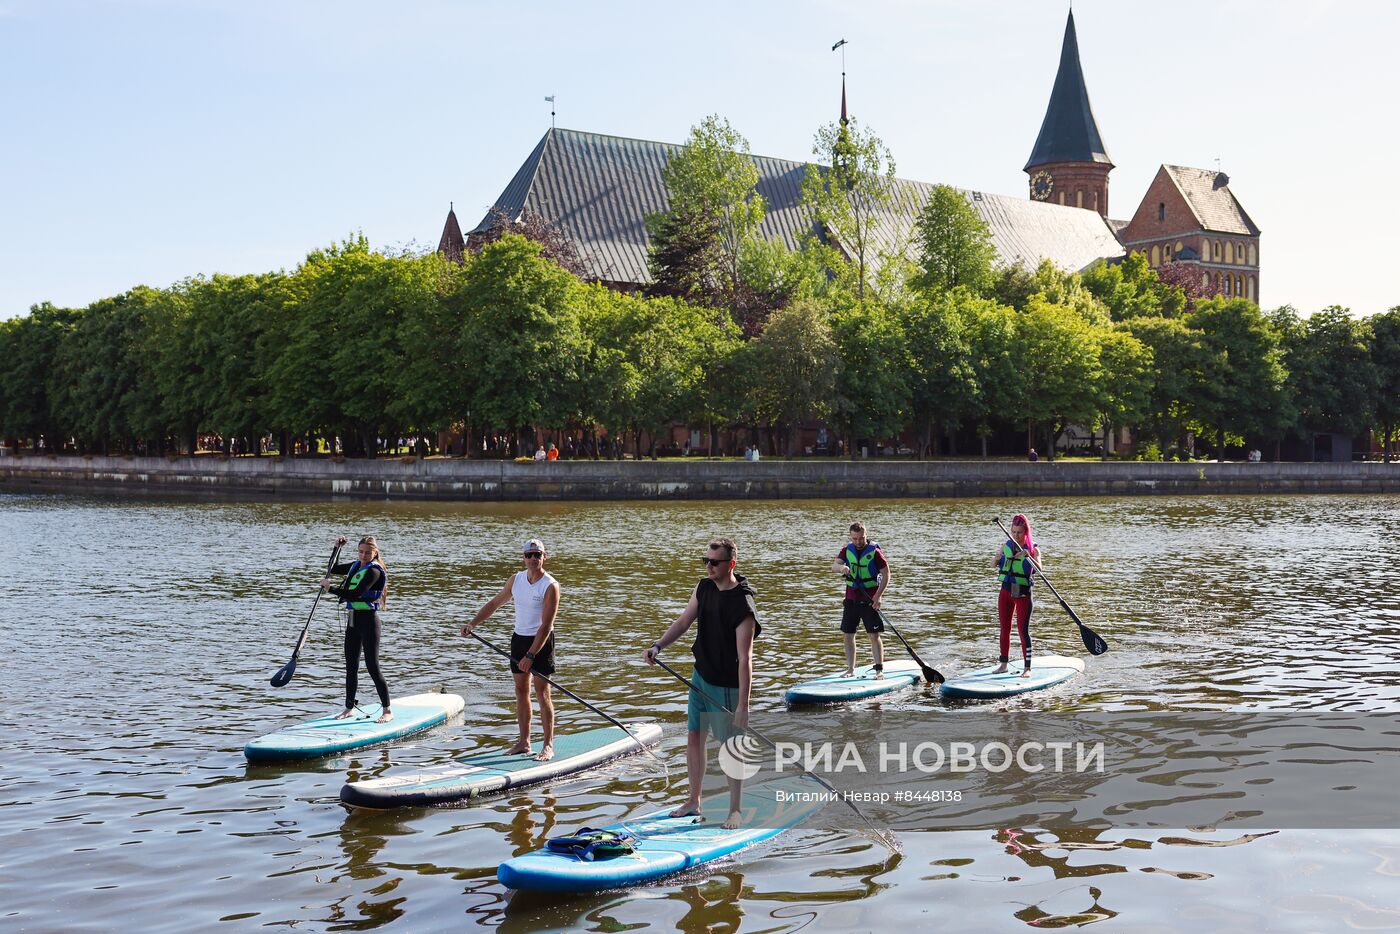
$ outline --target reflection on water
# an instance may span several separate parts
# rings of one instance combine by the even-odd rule
[[[758,587],[761,621],[754,705],[782,717],[781,691],[793,681],[834,670],[841,662],[838,592],[827,569],[852,518],[863,518],[891,557],[895,577],[885,611],[928,662],[948,674],[984,664],[995,654],[994,589],[986,564],[999,539],[990,517],[1023,510],[1033,516],[1056,586],[1113,648],[1081,677],[1050,691],[998,702],[1004,710],[1400,709],[1391,532],[1400,498],[1346,497],[991,501],[458,504],[227,502],[0,496],[0,556],[7,570],[5,678],[0,679],[0,845],[5,853],[0,918],[16,930],[101,929],[122,916],[151,931],[289,925],[319,931],[497,926],[509,931],[660,929],[721,931],[866,930],[919,920],[956,929],[1089,925],[1235,930],[1400,928],[1400,841],[1386,832],[1064,832],[1035,827],[899,834],[900,855],[855,832],[794,830],[739,858],[661,884],[573,899],[507,893],[495,880],[495,865],[563,831],[629,818],[663,806],[682,790],[684,697],[666,673],[640,665],[639,654],[686,602],[704,542],[723,533],[739,540],[741,568]],[[636,756],[587,775],[461,807],[353,813],[337,801],[341,784],[506,744],[514,733],[511,685],[496,657],[457,635],[457,626],[517,569],[519,542],[542,536],[562,587],[558,680],[622,719],[660,719],[670,779],[653,759]],[[392,579],[382,655],[391,690],[401,696],[441,685],[468,698],[465,720],[391,746],[306,764],[248,766],[240,753],[248,737],[337,708],[341,628],[334,614],[320,611],[294,681],[278,690],[267,683],[294,643],[332,535],[378,535]],[[1040,649],[1082,655],[1074,627],[1052,601],[1041,600],[1032,622]],[[956,717],[961,710],[927,688],[902,692],[863,709]],[[559,697],[560,730],[604,726],[600,717]],[[482,630],[499,643],[509,634],[508,610]]]

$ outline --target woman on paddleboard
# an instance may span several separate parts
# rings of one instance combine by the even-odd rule
[[[387,589],[387,576],[375,538],[367,535],[358,542],[358,560],[335,565],[329,573],[346,575],[341,586],[332,586],[328,577],[321,580],[322,590],[332,593],[348,608],[349,620],[345,630],[346,694],[345,709],[336,719],[346,719],[355,711],[359,662],[362,651],[366,667],[377,691],[382,709],[378,722],[387,722],[393,719],[388,688],[379,667],[380,621],[377,613],[382,607]],[[335,544],[340,547],[347,542],[346,537],[339,537]]]
[[[1000,665],[995,671],[1002,674],[1008,670],[1011,620],[1014,611],[1017,622],[1024,663],[1023,677],[1028,676],[1031,670],[1032,647],[1029,626],[1033,604],[1031,592],[1032,578],[1035,568],[1030,559],[1040,560],[1040,552],[1032,538],[1029,520],[1024,514],[1017,514],[1012,519],[1010,528],[1011,538],[1005,542],[994,560],[1001,585],[998,598]]]

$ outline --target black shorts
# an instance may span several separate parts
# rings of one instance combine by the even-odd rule
[[[880,615],[872,603],[863,598],[851,599],[843,599],[843,608],[841,626],[841,632],[848,634],[853,634],[857,632],[858,624],[863,621],[866,632],[873,633],[882,632],[884,628]]]
[[[537,654],[531,665],[531,671],[547,676],[552,675],[555,671],[555,661],[554,657],[555,643],[554,633],[551,633],[543,647]],[[521,673],[517,665],[535,642],[535,636],[526,636],[513,633],[511,638],[510,653],[511,657],[510,668],[511,672],[517,674]]]

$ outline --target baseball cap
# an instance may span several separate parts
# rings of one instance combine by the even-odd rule
[[[546,552],[544,545],[539,539],[532,538],[526,541],[522,549],[522,553],[534,551]]]

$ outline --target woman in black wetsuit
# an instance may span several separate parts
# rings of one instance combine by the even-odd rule
[[[346,691],[345,709],[336,719],[348,718],[354,713],[360,655],[363,650],[366,667],[378,693],[382,709],[378,722],[387,722],[393,719],[388,688],[379,668],[380,621],[378,615],[387,587],[387,576],[375,538],[367,535],[358,542],[358,560],[333,566],[330,573],[347,575],[341,587],[332,586],[329,578],[323,578],[321,588],[335,595],[347,606],[350,619],[345,631]],[[347,539],[341,536],[336,542],[337,546],[345,544]]]

